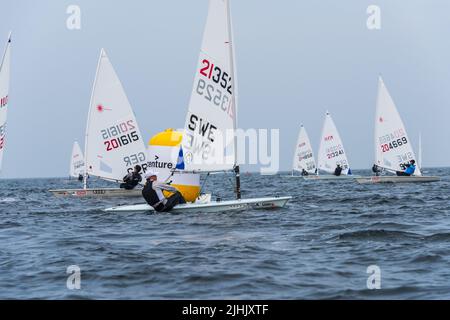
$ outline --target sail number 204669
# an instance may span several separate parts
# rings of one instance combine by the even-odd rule
[[[382,152],[388,152],[393,149],[400,147],[408,143],[408,141],[406,137],[403,137],[403,138],[391,141],[392,142],[386,143],[381,145]]]

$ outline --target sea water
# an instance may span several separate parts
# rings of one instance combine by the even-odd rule
[[[285,208],[277,210],[253,210],[212,214],[163,214],[138,213],[118,214],[104,213],[101,209],[119,204],[141,203],[142,199],[90,199],[56,198],[47,189],[81,187],[77,181],[65,179],[0,180],[0,298],[15,299],[269,299],[450,299],[450,169],[429,169],[427,173],[442,176],[441,182],[421,184],[360,185],[353,181],[304,181],[299,178],[242,173],[242,191],[244,197],[292,195],[293,199]],[[231,175],[213,175],[208,178],[204,189],[221,198],[232,197],[233,180]],[[92,181],[92,185],[111,185],[98,181]],[[369,175],[370,171],[358,172],[354,174]]]

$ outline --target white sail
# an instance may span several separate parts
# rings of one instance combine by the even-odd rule
[[[93,88],[87,125],[85,147],[86,174],[99,177],[108,180],[119,181],[136,165],[141,165],[145,171],[147,167],[147,155],[145,145],[132,109],[122,86],[105,51],[102,48],[99,60],[96,77]]]
[[[412,146],[411,142],[408,137],[405,127],[396,107],[381,77],[380,76],[378,86],[378,92],[376,112],[375,123],[375,163],[381,167],[391,171],[402,171],[406,168],[403,166],[411,160],[417,161]],[[421,174],[418,165],[414,174],[420,176]]]
[[[328,111],[326,115],[322,132],[321,140],[318,157],[318,169],[333,174],[338,164],[342,167],[342,174],[349,174],[350,167],[342,141],[335,125]]]
[[[0,63],[0,127],[0,171],[2,167],[3,155],[5,147],[6,140],[7,118],[7,114],[9,94],[10,69],[11,41],[11,35],[10,33],[7,43],[4,54]]]
[[[81,149],[78,143],[79,142],[74,142],[74,143],[71,156],[70,171],[70,176],[76,178],[78,178],[80,174],[83,175],[85,171],[85,166],[84,157]]]
[[[298,138],[295,152],[293,162],[293,170],[301,172],[304,170],[310,173],[316,173],[316,166],[312,148],[307,132],[303,125],[301,127]]]
[[[189,171],[220,171],[233,169],[236,163],[235,146],[236,111],[234,79],[234,58],[232,42],[231,18],[229,12],[229,0],[210,0],[208,16],[201,49],[185,125],[185,131],[182,144],[184,156],[184,170]]]

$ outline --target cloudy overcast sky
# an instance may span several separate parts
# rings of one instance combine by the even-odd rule
[[[280,128],[280,147],[281,169],[289,170],[300,124],[304,122],[316,151],[325,111],[330,111],[340,132],[353,168],[369,168],[373,161],[373,133],[377,78],[381,73],[403,118],[411,140],[417,146],[419,131],[423,134],[424,166],[447,166],[450,162],[450,130],[448,123],[450,112],[450,47],[448,37],[450,30],[450,2],[446,0],[345,0],[282,0],[272,1],[251,0],[239,1],[233,0],[232,4],[240,93],[239,125],[243,128]],[[91,89],[100,49],[105,48],[122,82],[146,138],[168,127],[183,127],[207,12],[207,0],[174,0],[170,1],[142,0],[115,1],[103,0],[56,1],[51,0],[1,0],[0,38],[6,40],[9,29],[13,31],[12,63],[8,134],[2,177],[30,177],[67,176],[72,143],[76,139],[83,143]],[[66,26],[68,5],[78,5],[81,9],[81,30],[69,30]],[[368,5],[378,5],[381,10],[381,30],[369,30],[366,25]]]

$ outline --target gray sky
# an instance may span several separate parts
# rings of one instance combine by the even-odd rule
[[[373,161],[373,127],[378,73],[382,75],[401,114],[417,153],[418,134],[422,131],[424,166],[447,166],[450,158],[448,119],[450,115],[450,73],[450,46],[447,35],[450,30],[450,2],[446,0],[344,0],[313,0],[241,1],[233,0],[232,4],[240,96],[239,125],[243,128],[279,128],[281,136],[281,169],[289,170],[300,124],[305,124],[316,152],[325,110],[330,111],[339,130],[353,168],[369,168]],[[13,31],[12,63],[8,134],[2,177],[30,177],[67,176],[72,143],[76,138],[83,146],[86,121],[92,84],[100,48],[105,48],[122,82],[138,119],[142,133],[148,138],[167,127],[183,127],[207,12],[207,0],[174,1],[136,0],[121,1],[99,0],[57,1],[51,0],[1,0],[0,34],[2,50],[9,30]],[[70,31],[66,27],[66,9],[71,3],[81,7],[81,30]],[[368,30],[366,9],[371,3],[381,7],[381,30]]]

